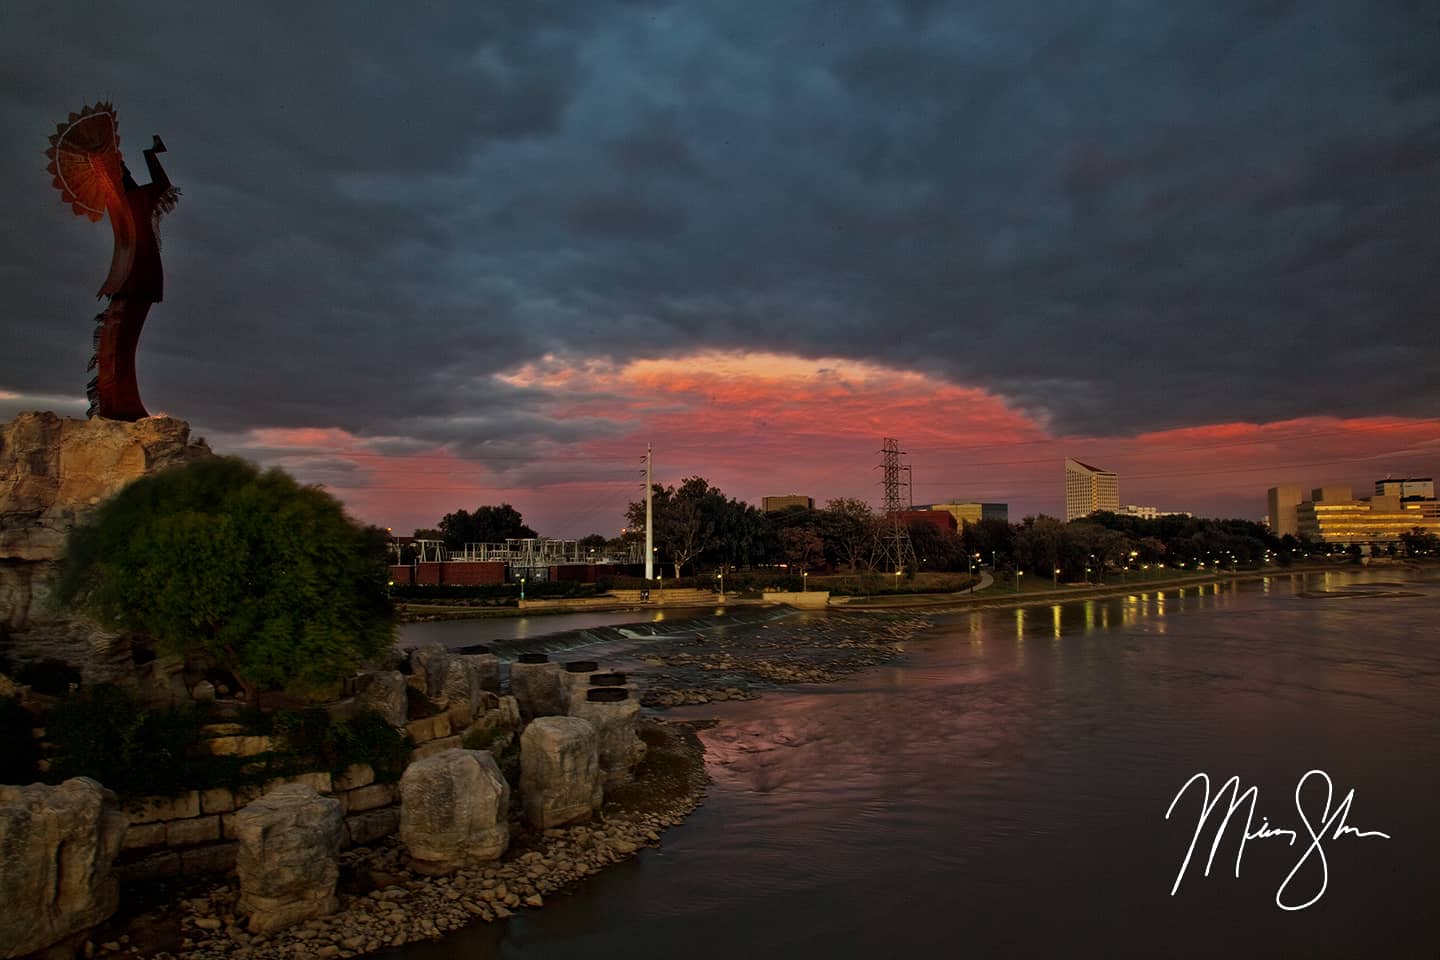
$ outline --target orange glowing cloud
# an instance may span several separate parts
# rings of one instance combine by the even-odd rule
[[[562,536],[618,532],[626,504],[643,496],[640,468],[647,442],[654,444],[657,482],[671,485],[690,475],[704,476],[728,494],[757,504],[763,496],[799,492],[819,501],[846,495],[879,504],[881,439],[898,437],[912,467],[913,500],[919,504],[955,499],[1007,502],[1014,520],[1028,513],[1063,514],[1063,459],[1070,456],[1119,472],[1122,502],[1225,516],[1261,517],[1266,487],[1281,483],[1349,483],[1362,493],[1385,474],[1431,475],[1440,456],[1437,421],[1396,417],[1352,419],[1317,417],[1265,424],[1234,422],[1187,426],[1130,437],[1056,437],[1041,422],[985,389],[861,361],[776,354],[713,352],[621,362],[548,356],[497,377],[497,384],[539,395],[529,408],[545,424],[586,435],[576,424],[608,424],[612,429],[568,445],[543,437],[506,440],[504,456],[473,446],[463,453],[448,444],[363,437],[332,428],[255,429],[238,444],[264,462],[281,464],[311,482],[323,482],[360,517],[403,532],[433,524],[446,512],[491,503],[512,502],[542,534]]]

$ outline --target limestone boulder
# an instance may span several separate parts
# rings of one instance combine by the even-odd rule
[[[114,795],[90,778],[74,778],[58,785],[0,786],[0,957],[13,958],[40,950],[106,920],[118,906],[118,882],[112,874],[112,863],[122,846],[127,820],[117,807]]]
[[[510,688],[517,701],[522,719],[528,721],[538,717],[562,715],[568,713],[568,688],[564,680],[564,671],[560,664],[548,661],[543,654],[524,656],[510,667]]]
[[[410,655],[411,674],[410,679],[411,685],[437,704],[443,700],[446,685],[449,680],[450,667],[455,655],[439,644],[428,644],[415,648]]]
[[[609,788],[631,782],[635,768],[642,761],[646,751],[645,745],[638,735],[637,726],[640,704],[638,700],[630,697],[624,688],[592,688],[585,699],[572,702],[571,714],[589,722],[597,733],[599,761],[605,786]]]
[[[367,709],[380,714],[392,727],[402,728],[408,720],[408,704],[407,687],[404,675],[397,671],[378,671],[361,675],[356,682],[355,704],[358,709]]]
[[[527,725],[521,737],[521,794],[526,820],[536,829],[541,830],[587,821],[601,807],[603,792],[596,731],[588,721],[576,717],[548,716],[539,718]]]
[[[462,726],[471,722],[487,705],[487,700],[495,695],[499,688],[498,658],[491,654],[473,654],[469,655],[453,655],[446,661],[445,678],[436,701],[439,706],[452,713],[452,717]]]
[[[484,701],[487,705],[464,730],[464,736],[467,742],[493,752],[501,751],[513,744],[522,726],[517,700],[513,697],[497,697],[487,693]]]
[[[241,891],[239,911],[248,916],[248,927],[252,933],[269,933],[308,919],[333,913],[339,907],[335,889],[339,873],[339,855],[343,826],[340,801],[322,796],[305,783],[283,784],[245,807],[234,816],[233,830],[239,845],[236,865]]]
[[[400,838],[409,852],[411,868],[423,873],[449,874],[465,865],[499,858],[509,845],[508,814],[511,790],[489,751],[448,749],[410,764],[400,781]]]

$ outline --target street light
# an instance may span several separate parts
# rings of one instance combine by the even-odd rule
[[[717,572],[716,576],[719,583],[719,592],[721,601],[723,602],[725,593],[724,586],[724,577],[723,572]]]
[[[903,571],[898,568],[895,573],[896,580],[895,583],[895,592],[898,593],[900,584],[900,578]]]
[[[1061,572],[1059,568],[1055,568],[1053,572],[1053,581],[1054,585],[1058,586],[1058,576],[1060,572]]]
[[[1016,577],[1016,591],[1018,595],[1020,592],[1020,588],[1021,580],[1024,571],[1017,568]]]
[[[520,581],[520,600],[524,601],[525,597],[525,588],[526,578],[521,576]]]
[[[806,592],[808,589],[808,571],[802,571],[802,592]]]

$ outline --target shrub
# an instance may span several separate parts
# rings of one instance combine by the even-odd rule
[[[334,498],[275,469],[264,473],[238,458],[209,458],[143,477],[122,490],[71,532],[56,598],[95,617],[105,626],[152,636],[164,651],[180,655],[200,653],[223,665],[245,686],[252,702],[258,689],[280,686],[304,691],[330,684],[394,645],[394,615],[387,594],[384,532],[352,524]]]
[[[53,783],[77,776],[89,776],[121,794],[171,794],[190,789],[233,784],[241,780],[241,758],[212,756],[197,749],[208,711],[198,703],[165,710],[149,710],[129,692],[111,685],[98,685],[64,699],[46,718],[47,737],[56,752],[48,775]]]
[[[303,770],[324,770],[337,775],[353,764],[368,764],[374,769],[377,781],[386,782],[397,780],[402,773],[412,747],[409,737],[395,730],[377,713],[363,710],[350,720],[333,720],[324,709],[314,708],[301,711],[277,711],[272,718],[274,736],[281,738],[294,773]]]
[[[47,735],[56,750],[49,774],[52,783],[75,776],[89,776],[123,795],[168,795],[190,790],[258,784],[277,777],[318,770],[339,774],[352,764],[370,764],[380,782],[392,782],[401,776],[412,746],[409,737],[389,726],[380,715],[364,710],[350,720],[332,721],[325,710],[278,711],[268,718],[255,714],[240,718],[252,732],[272,735],[280,741],[280,749],[252,757],[216,757],[202,749],[202,727],[209,717],[204,705],[187,704],[177,708],[149,709],[121,687],[102,685],[64,699],[46,719]],[[34,720],[24,719],[25,743]],[[0,724],[7,720],[0,700]]]

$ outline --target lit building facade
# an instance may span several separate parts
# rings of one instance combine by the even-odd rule
[[[814,499],[807,496],[790,494],[779,496],[766,496],[762,498],[762,508],[765,513],[777,512],[796,507],[814,510]]]
[[[1427,532],[1440,535],[1440,514],[1434,509],[1435,500],[1401,502],[1398,496],[1376,496],[1368,500],[1338,499],[1304,501],[1297,508],[1299,535],[1312,541],[1337,544],[1394,543],[1417,527]]]
[[[1065,461],[1065,474],[1066,518],[1067,522],[1086,516],[1097,511],[1107,511],[1116,513],[1120,512],[1118,475],[1067,457]]]

